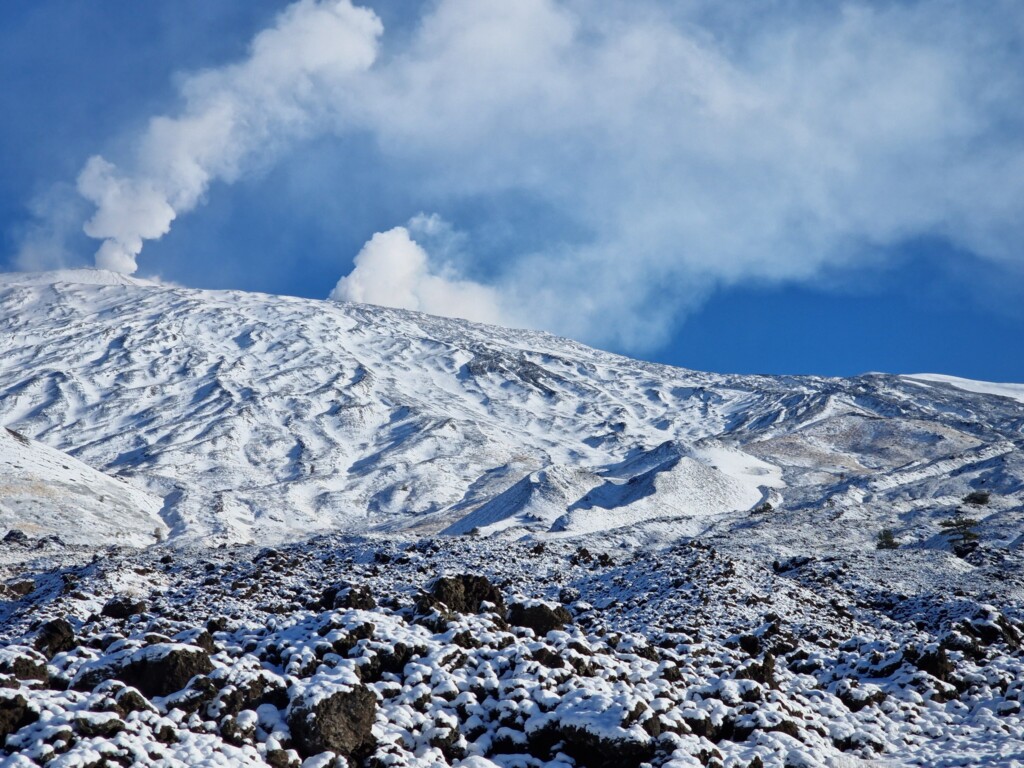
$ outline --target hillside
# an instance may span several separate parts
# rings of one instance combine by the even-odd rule
[[[284,541],[327,530],[556,536],[656,524],[659,538],[760,527],[747,512],[766,501],[789,514],[788,529],[862,547],[875,530],[831,529],[814,510],[828,509],[827,518],[870,519],[920,543],[939,532],[934,523],[974,488],[994,494],[985,518],[992,538],[1009,537],[1019,518],[1024,466],[1019,452],[1024,406],[1012,398],[976,393],[939,381],[878,375],[846,379],[714,375],[633,361],[540,333],[517,331],[377,307],[241,293],[187,290],[85,269],[77,272],[4,277],[0,288],[0,422],[163,500],[162,516],[175,538],[216,542]]]
[[[166,286],[91,270],[0,277],[0,534],[22,532],[0,546],[0,766],[76,768],[121,765],[418,768],[839,768],[849,766],[1021,766],[1024,754],[1024,414],[1019,387],[928,375],[866,375],[848,379],[720,375],[637,362],[559,338],[371,306]],[[947,523],[959,510],[979,539],[955,545]],[[896,549],[875,548],[881,530],[891,529]]]

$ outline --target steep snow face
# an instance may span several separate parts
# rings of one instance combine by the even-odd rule
[[[56,536],[68,544],[103,546],[114,544],[142,546],[154,543],[168,532],[159,515],[162,504],[160,499],[100,473],[72,457],[29,439],[11,429],[0,429],[0,530],[16,528],[32,538]]]
[[[1012,520],[1021,514],[1023,405],[1013,400],[877,374],[848,380],[714,375],[632,361],[542,333],[517,331],[371,306],[232,292],[188,290],[86,272],[4,277],[0,282],[0,422],[162,499],[161,514],[175,536],[210,542],[293,539],[328,529],[561,536],[645,526],[662,538],[741,529],[749,534],[765,522],[763,501],[784,509],[788,527],[830,545],[829,519],[864,513],[921,542],[938,535],[937,521],[975,487],[989,488],[995,496],[986,511]],[[814,509],[830,509],[829,518],[806,522]]]
[[[1014,384],[985,382],[938,374],[915,374],[904,377],[909,379],[948,385],[963,390],[1006,397],[1024,403],[1024,384]]]

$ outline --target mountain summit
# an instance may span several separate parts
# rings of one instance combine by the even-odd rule
[[[160,515],[174,538],[214,543],[296,540],[329,530],[561,537],[612,530],[641,541],[742,530],[745,536],[808,537],[860,547],[881,527],[893,528],[907,541],[925,542],[939,534],[938,520],[974,489],[992,492],[984,524],[998,540],[1019,523],[1024,467],[1020,452],[1024,405],[1011,397],[969,391],[949,381],[873,374],[849,379],[718,375],[638,362],[556,337],[372,306],[228,291],[202,291],[150,283],[92,269],[0,277],[0,423],[163,500]]]

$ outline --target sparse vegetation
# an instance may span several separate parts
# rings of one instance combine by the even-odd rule
[[[962,510],[957,510],[953,517],[939,522],[940,526],[948,530],[950,542],[956,554],[961,555],[973,548],[981,536],[976,530],[979,520],[965,516]]]
[[[878,534],[876,542],[876,548],[882,550],[891,550],[896,549],[900,546],[899,542],[895,539],[894,531],[890,528],[883,528]]]
[[[977,506],[983,506],[988,504],[990,499],[990,493],[987,491],[980,491],[976,490],[967,495],[963,498],[964,503],[971,504]]]

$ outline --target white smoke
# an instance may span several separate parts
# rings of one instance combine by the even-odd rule
[[[486,320],[533,324],[593,342],[642,349],[662,342],[679,317],[720,286],[746,281],[814,281],[852,264],[867,269],[916,238],[937,238],[996,265],[1020,265],[1024,235],[1024,64],[1021,59],[1024,6],[1011,0],[989,3],[915,2],[776,3],[754,15],[747,3],[583,0],[438,0],[418,6],[419,15],[398,37],[403,47],[377,58],[380,19],[346,0],[298,0],[254,40],[247,60],[186,77],[178,114],[152,119],[127,165],[92,157],[78,179],[79,192],[97,208],[84,230],[102,241],[96,263],[130,273],[144,242],[165,235],[176,217],[198,205],[214,180],[230,182],[311,134],[360,132],[373,140],[375,158],[406,182],[417,205],[518,199],[550,214],[543,237],[521,238],[507,231],[489,242],[496,263],[471,271],[462,259],[475,243],[464,239],[454,260],[411,224],[378,234],[366,245],[334,296]],[[491,274],[488,287],[465,279],[465,274]],[[36,254],[60,252],[44,236]]]
[[[355,258],[353,271],[338,281],[329,298],[334,300],[359,302],[420,311],[432,314],[495,324],[515,324],[502,308],[502,299],[494,289],[463,279],[448,265],[434,266],[425,250],[412,239],[408,228],[400,226],[385,232],[377,233],[366,243]],[[439,220],[417,218],[413,224],[437,226]]]
[[[79,194],[96,205],[96,213],[85,223],[85,234],[103,241],[96,255],[96,266],[130,274],[137,270],[136,260],[146,240],[158,239],[168,232],[175,218],[197,206],[213,180],[234,181],[243,170],[281,145],[301,137],[323,118],[324,101],[344,88],[354,74],[367,70],[376,59],[377,39],[383,30],[380,20],[368,9],[354,7],[349,0],[298,0],[279,16],[274,26],[259,33],[253,41],[249,56],[243,62],[189,76],[182,85],[184,108],[178,116],[153,118],[139,144],[133,163],[126,172],[99,156],[90,158],[78,179]]]

